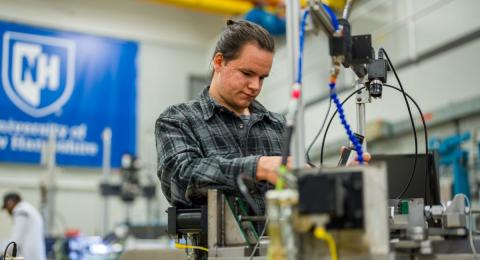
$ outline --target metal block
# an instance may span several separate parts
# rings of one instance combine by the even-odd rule
[[[217,190],[209,190],[208,193],[208,245],[210,249],[215,248],[219,246],[223,246],[223,242],[221,237],[219,225],[221,224],[221,208],[220,198]],[[209,250],[209,257],[211,254]]]
[[[410,199],[408,203],[409,208],[408,217],[408,221],[410,226],[420,227],[425,228],[426,225],[424,213],[424,199],[422,198],[416,198],[414,199]]]
[[[466,227],[466,216],[465,214],[449,213],[445,213],[442,218],[444,228],[457,228]]]
[[[447,207],[442,218],[444,228],[466,228],[466,215],[465,200],[463,196],[457,194],[452,200],[450,204]]]
[[[220,257],[222,252],[232,252],[240,256],[244,255],[243,245],[246,245],[247,242],[242,234],[242,231],[230,208],[227,203],[224,195],[216,190],[208,190],[208,237],[209,257]],[[234,248],[238,249],[236,252]],[[233,248],[232,246],[237,246]]]
[[[363,89],[358,91],[357,90],[356,99],[356,103],[359,104],[371,103],[371,97],[369,92],[367,89]],[[361,88],[365,86],[365,84],[364,83],[360,83],[359,88]]]
[[[390,220],[389,224],[390,230],[395,230],[406,229],[408,226],[408,215],[394,215],[388,220]]]

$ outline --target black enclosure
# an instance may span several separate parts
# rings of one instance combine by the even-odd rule
[[[440,197],[438,171],[438,157],[437,153],[429,153],[428,160],[429,163],[428,176],[425,176],[425,168],[426,158],[425,154],[418,154],[417,164],[413,179],[403,198],[425,198],[425,205],[436,205],[440,204]],[[377,154],[372,156],[370,163],[382,162],[386,162],[387,166],[388,186],[390,199],[396,199],[406,186],[411,176],[414,162],[415,154]],[[425,194],[425,188],[427,188],[427,192]]]

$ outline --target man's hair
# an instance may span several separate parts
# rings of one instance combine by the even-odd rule
[[[212,59],[217,53],[221,53],[225,62],[231,61],[239,56],[243,46],[249,43],[255,44],[262,49],[272,53],[274,52],[274,39],[266,30],[259,25],[243,20],[239,21],[227,20],[227,26],[223,32],[222,32],[218,41]]]
[[[21,201],[21,198],[19,194],[15,192],[10,192],[6,194],[5,193],[3,200],[3,208],[5,208],[8,201],[12,200],[16,203]]]

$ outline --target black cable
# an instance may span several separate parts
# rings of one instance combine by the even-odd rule
[[[252,179],[243,174],[239,174],[237,178],[237,184],[239,187],[239,189],[247,201],[254,212],[257,216],[261,215],[261,213],[252,197],[251,196],[248,192],[248,188],[246,186],[243,180],[243,179],[247,179],[251,180]],[[262,235],[263,236],[264,235],[268,225],[268,217],[265,221],[263,230],[262,231],[255,246],[254,247],[251,254],[250,259],[253,259],[255,253],[260,243]]]
[[[12,241],[8,243],[4,251],[3,258],[4,259],[6,259],[7,255],[8,248],[13,244],[12,255],[12,257],[16,257],[17,253],[17,244],[13,241]]]
[[[417,102],[410,96],[406,93],[409,99],[413,102],[417,109],[420,115],[420,117],[422,121],[424,135],[425,143],[425,152],[426,156],[425,169],[425,181],[424,179],[425,187],[425,191],[424,197],[426,201],[427,197],[427,184],[430,167],[430,164],[428,158],[429,154],[428,137],[428,133],[425,120],[424,115]],[[391,88],[396,89],[397,91],[401,91],[400,90],[394,86],[386,84],[383,85]],[[424,202],[427,203],[427,201]]]
[[[311,159],[309,154],[311,149],[316,142],[321,133],[322,132],[328,118],[328,116],[330,112],[332,102],[331,101],[331,97],[329,100],[329,104],[324,118],[321,126],[319,130],[311,143],[308,148],[305,155],[306,155],[307,163],[310,166],[315,168],[318,167],[311,162]]]
[[[282,156],[281,165],[286,166],[288,162],[288,158],[290,153],[290,146],[292,135],[293,135],[294,125],[287,125],[284,133],[282,151]]]
[[[417,109],[420,115],[422,120],[424,133],[425,137],[425,147],[426,153],[428,156],[428,134],[425,121],[422,110],[421,111],[420,107],[416,101],[407,93],[405,93],[408,98],[413,102]],[[323,164],[324,146],[326,138],[326,136],[333,121],[337,112],[336,110],[331,117],[328,124],[327,125],[324,134],[322,142],[321,149],[320,157],[321,165]],[[364,87],[357,90],[356,90],[349,95],[345,99],[342,104],[347,102],[353,95],[365,88],[366,87]],[[402,93],[401,89],[391,85],[385,84],[383,85],[385,86],[396,90]],[[426,177],[424,178],[427,178],[429,170],[429,166],[427,162],[426,167]],[[426,190],[425,188],[425,192],[426,194]],[[426,186],[426,181],[425,184]]]
[[[331,117],[328,124],[327,123],[327,127],[325,130],[323,138],[321,147],[320,162],[320,167],[324,166],[323,165],[323,158],[324,146],[327,134],[331,124],[336,115],[338,110],[337,111],[337,108]],[[354,91],[346,97],[344,101],[340,104],[342,104],[342,106],[354,95],[361,92],[362,90],[366,88],[367,87],[362,87],[357,90]]]
[[[416,131],[415,124],[413,117],[407,97],[404,89],[395,69],[395,68],[388,55],[385,49],[381,48],[380,47],[379,52],[379,53],[383,53],[387,59],[388,62],[392,70],[399,85],[405,101],[408,111],[414,136],[415,148],[415,156],[414,160],[413,169],[408,183],[405,187],[403,191],[397,196],[397,199],[401,199],[404,195],[408,189],[413,179],[416,168],[418,157],[418,140]],[[428,163],[428,159],[426,161],[427,165]],[[428,157],[428,153],[426,156]]]
[[[249,194],[248,189],[243,180],[244,179],[251,179],[242,173],[237,176],[237,184],[239,188],[240,191],[253,211],[254,211],[255,215],[261,215],[261,213],[259,209],[251,195]]]

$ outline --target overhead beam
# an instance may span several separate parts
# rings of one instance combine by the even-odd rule
[[[240,15],[245,13],[252,9],[255,5],[248,1],[236,0],[189,0],[148,0],[146,1],[157,3],[167,4],[195,10],[208,12],[220,14],[233,15]]]

